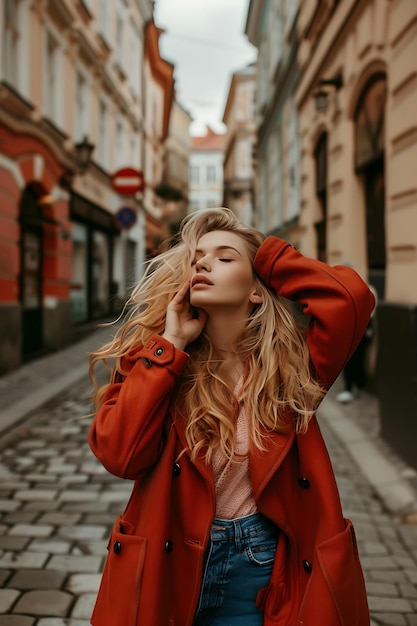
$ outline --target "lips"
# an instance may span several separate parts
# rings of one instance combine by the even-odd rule
[[[197,274],[193,277],[192,281],[192,285],[190,286],[194,287],[199,284],[208,285],[210,286],[214,284],[206,277],[203,275]]]

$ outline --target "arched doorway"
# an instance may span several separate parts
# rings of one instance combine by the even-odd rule
[[[362,93],[355,114],[355,169],[358,175],[362,178],[365,197],[368,279],[377,291],[380,299],[384,299],[385,285],[386,251],[385,236],[385,177],[384,168],[386,84],[386,78],[385,74],[377,73],[369,80]]]
[[[316,234],[316,254],[318,259],[322,261],[326,261],[327,239],[327,133],[323,132],[320,136],[314,151],[315,163],[315,186],[316,194],[320,207],[321,215],[321,219],[314,223]]]
[[[45,192],[39,183],[27,184],[23,191],[19,206],[20,216],[20,300],[22,315],[22,355],[23,359],[39,354],[43,346],[43,320],[42,309],[43,287],[43,224],[45,220],[39,200]]]

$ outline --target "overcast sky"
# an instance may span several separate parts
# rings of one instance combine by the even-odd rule
[[[178,101],[191,115],[194,121],[191,126],[191,134],[196,135],[205,134],[205,126],[210,125],[217,133],[225,130],[222,120],[231,78],[233,72],[240,70],[256,59],[256,50],[248,41],[244,33],[246,23],[249,0],[155,0],[155,24],[167,31],[160,37],[160,50],[163,57],[175,65],[175,82]]]

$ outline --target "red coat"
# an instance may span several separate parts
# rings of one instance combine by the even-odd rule
[[[126,378],[110,386],[91,427],[89,442],[94,453],[111,474],[136,481],[125,515],[117,520],[109,542],[109,553],[92,621],[93,626],[191,626],[201,587],[204,554],[209,540],[211,523],[215,513],[215,494],[212,468],[203,461],[191,462],[187,453],[175,459],[186,446],[183,419],[168,412],[172,390],[188,359],[187,355],[159,336],[153,336],[147,345],[133,349],[126,361],[130,371]],[[313,418],[305,435],[273,435],[265,452],[252,451],[249,458],[250,476],[257,508],[281,529],[271,582],[258,596],[258,605],[264,609],[264,626],[370,626],[366,596],[353,527],[343,516],[332,467],[317,422]],[[311,317],[307,333],[312,365],[326,388],[330,387],[364,333],[374,304],[374,298],[366,285],[354,271],[344,266],[330,267],[318,261],[306,258],[284,241],[269,236],[254,259],[256,273],[279,294],[301,304],[305,313]]]

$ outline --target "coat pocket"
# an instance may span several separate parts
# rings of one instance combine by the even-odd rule
[[[118,624],[125,626],[136,626],[141,583],[146,551],[146,539],[137,535],[126,534],[126,528],[120,515],[113,528],[108,546],[108,553],[95,606],[91,620],[92,626],[114,626]]]
[[[333,626],[337,624],[341,626],[369,626],[369,613],[365,585],[359,558],[354,530],[351,521],[346,519],[344,531],[319,544],[317,550],[310,581],[307,586],[300,611],[298,624],[319,623],[323,626]]]

